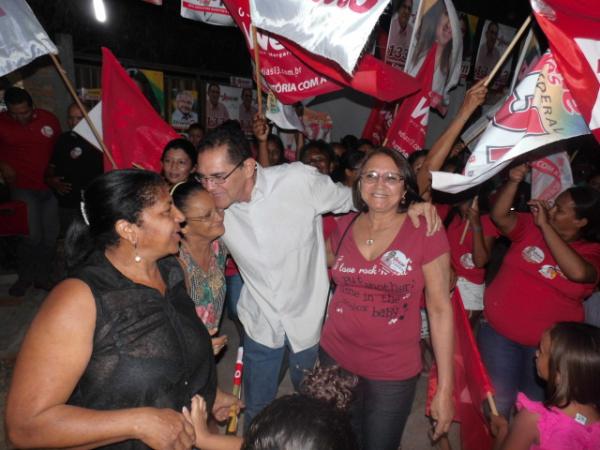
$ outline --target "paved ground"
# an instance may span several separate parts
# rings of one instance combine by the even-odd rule
[[[26,296],[21,299],[10,298],[7,293],[8,288],[15,279],[14,275],[0,275],[0,411],[4,419],[4,404],[16,355],[21,342],[32,319],[44,298],[46,293],[40,290],[30,289]],[[405,431],[402,443],[401,450],[419,450],[432,448],[428,435],[430,428],[428,420],[424,416],[424,407],[426,395],[426,377],[424,376],[419,380],[416,398]],[[223,389],[231,392],[233,371],[235,361],[238,338],[233,323],[225,318],[222,328],[224,333],[229,335],[230,343],[218,365],[219,385]],[[287,375],[280,386],[279,394],[283,395],[292,392],[291,383]],[[449,437],[454,449],[459,449],[458,440],[458,429],[454,424]],[[9,448],[5,440],[3,420],[0,426],[0,450]]]

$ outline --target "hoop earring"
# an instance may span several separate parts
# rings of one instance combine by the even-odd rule
[[[134,255],[134,260],[136,263],[140,263],[142,259],[137,252],[137,240],[134,244],[134,251],[135,257]]]

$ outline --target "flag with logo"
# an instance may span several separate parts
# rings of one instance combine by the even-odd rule
[[[269,93],[267,98],[266,115],[267,119],[271,120],[277,127],[283,130],[297,130],[301,132],[305,131],[301,120],[296,113],[295,108],[290,105],[284,105],[280,102],[277,99],[273,93]]]
[[[228,10],[221,0],[181,0],[181,16],[185,18],[202,22],[212,25],[223,26],[235,26],[235,23]]]
[[[395,109],[395,103],[390,103],[378,102],[372,109],[364,128],[361,137],[369,140],[376,146],[383,146],[389,129],[393,121]]]
[[[424,147],[431,102],[431,84],[434,76],[436,53],[437,46],[434,44],[431,48],[427,57],[421,67],[417,77],[421,83],[421,90],[414,94],[406,98],[401,102],[393,119],[393,121],[387,133],[385,145],[402,153],[406,156]]]
[[[380,16],[391,0],[308,1],[304,0],[287,0],[283,1],[263,0],[252,0],[251,4],[253,23],[258,27],[296,43],[309,52],[334,61],[347,73],[352,75],[357,62],[360,57],[364,47]]]
[[[180,137],[160,116],[153,108],[142,92],[108,49],[102,48],[103,61],[102,70],[102,118],[104,143],[112,155],[118,168],[123,169],[137,166],[159,172],[161,168],[161,156],[164,148],[169,141]],[[105,171],[113,168],[105,158]]]
[[[564,79],[565,85],[570,91],[580,113],[583,117],[597,140],[600,140],[600,8],[597,0],[580,0],[576,2],[565,0],[552,0],[540,1],[532,0],[531,4],[537,21],[548,39],[550,46]]]
[[[0,77],[10,73],[28,64],[39,56],[50,54],[58,54],[58,50],[38,21],[28,4],[23,0],[0,1]]]
[[[573,179],[569,157],[566,151],[562,151],[545,156],[531,163],[531,198],[549,201],[553,201],[562,192],[573,185]]]
[[[585,120],[578,111],[577,106],[551,52],[546,52],[534,68],[517,86],[489,124],[468,161],[463,174],[456,174],[441,172],[432,172],[432,188],[446,192],[458,193],[484,182],[509,165],[514,159],[542,146],[558,141],[585,134],[590,132]]]

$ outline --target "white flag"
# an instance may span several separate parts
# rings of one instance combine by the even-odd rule
[[[532,169],[531,174],[531,198],[542,200],[553,201],[562,192],[573,185],[573,180],[570,162],[568,154],[563,151],[546,156],[535,161],[531,165]]]
[[[509,165],[514,159],[542,146],[561,140],[590,133],[589,129],[577,109],[569,90],[564,87],[564,80],[558,69],[552,53],[548,52],[542,57],[533,70],[521,81],[505,103],[496,114],[479,141],[468,161],[463,175],[443,172],[432,172],[432,185],[433,189],[451,193],[458,193],[483,183]]]
[[[275,123],[277,127],[283,130],[290,130],[294,129],[304,133],[304,127],[293,106],[289,105],[285,105],[278,101],[273,93],[270,92],[267,97],[266,116],[268,119]]]
[[[98,142],[86,120],[84,119],[79,122],[74,128],[73,131],[75,132],[85,139],[91,144],[98,148],[98,149],[102,150],[100,143]],[[101,137],[103,136],[102,119],[102,102],[99,102],[93,109],[88,112],[88,116],[96,128]]]
[[[0,2],[0,77],[12,72],[29,63],[36,58],[49,53],[58,54],[58,50],[38,21],[33,12],[24,0],[8,0]]]
[[[257,27],[289,39],[308,51],[337,62],[344,71],[351,75],[371,33],[390,0],[351,0],[339,1],[317,0],[251,0],[251,15],[253,24]]]

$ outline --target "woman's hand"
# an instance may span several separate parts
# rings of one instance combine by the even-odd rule
[[[475,196],[471,202],[468,210],[467,211],[467,219],[471,226],[477,227],[481,227],[480,213],[479,208],[478,196]]]
[[[461,107],[458,114],[462,113],[466,114],[468,119],[477,108],[484,103],[487,95],[488,89],[484,84],[487,79],[484,78],[471,87],[465,94],[465,98]]]
[[[510,169],[509,174],[509,180],[514,183],[519,183],[523,181],[525,177],[529,170],[529,166],[525,163],[518,165]]]
[[[208,428],[207,422],[208,414],[205,400],[200,395],[196,395],[192,398],[191,405],[191,412],[184,406],[183,411],[184,417],[192,424],[195,434],[195,446],[200,448],[204,447],[204,442],[211,434]]]
[[[191,449],[194,445],[196,439],[193,425],[181,414],[171,409],[141,408],[142,418],[136,426],[138,430],[139,439],[151,448],[158,450],[182,450]]]
[[[264,142],[267,140],[270,130],[266,119],[259,113],[254,116],[252,125],[253,129],[253,133],[256,138],[259,142]]]
[[[548,225],[548,212],[551,207],[550,202],[534,199],[528,202],[529,206],[534,218],[534,222],[538,227],[543,228]]]
[[[454,416],[454,407],[452,393],[443,393],[438,390],[434,396],[430,408],[431,412],[431,416],[434,421],[434,432],[431,438],[435,441],[448,432]]]
[[[409,206],[407,213],[415,228],[418,228],[420,224],[419,216],[424,216],[427,226],[427,236],[431,236],[442,228],[442,221],[434,205],[427,202],[420,202],[418,203],[414,203]]]
[[[232,406],[236,408],[236,413],[239,413],[239,410],[243,407],[243,403],[238,398],[231,394],[226,393],[217,388],[217,392],[214,404],[212,409],[212,413],[216,420],[220,422],[226,420],[229,414],[230,410]]]
[[[213,337],[211,339],[214,356],[215,355],[219,354],[228,342],[228,336],[226,335],[221,335],[223,336]]]

